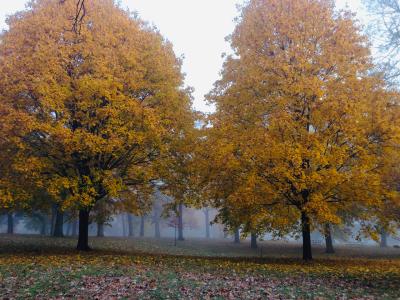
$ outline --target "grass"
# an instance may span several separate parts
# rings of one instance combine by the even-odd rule
[[[14,236],[0,235],[0,298],[22,299],[31,298],[46,298],[149,299],[299,299],[400,299],[400,249],[391,249],[383,250],[376,247],[343,247],[337,249],[337,254],[331,256],[323,253],[323,248],[314,249],[316,259],[311,263],[304,263],[299,259],[300,245],[275,242],[261,242],[263,257],[260,250],[250,250],[248,244],[235,245],[229,241],[207,240],[180,241],[175,248],[172,240],[166,239],[156,240],[152,239],[92,238],[91,243],[95,250],[88,253],[79,253],[74,250],[76,240],[69,238],[60,239],[32,236]]]

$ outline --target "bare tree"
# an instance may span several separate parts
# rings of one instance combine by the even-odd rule
[[[377,57],[378,65],[381,71],[383,71],[387,80],[395,84],[399,83],[400,77],[400,0],[363,0],[364,3],[369,13],[370,20],[369,31],[378,50]]]

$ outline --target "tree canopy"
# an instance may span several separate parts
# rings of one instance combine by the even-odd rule
[[[310,230],[326,223],[341,223],[339,212],[384,205],[381,197],[384,192],[381,182],[379,153],[394,145],[397,137],[397,95],[388,92],[382,79],[370,74],[373,67],[366,37],[362,35],[352,14],[345,11],[336,13],[332,2],[324,0],[302,0],[293,2],[289,0],[252,0],[243,9],[236,28],[230,38],[234,54],[227,57],[222,72],[222,79],[216,83],[215,88],[209,96],[209,100],[216,105],[216,112],[211,117],[210,144],[219,149],[213,154],[219,156],[213,162],[219,161],[215,178],[219,191],[218,199],[225,199],[225,207],[256,228],[261,224],[265,228],[271,227],[281,231],[298,228],[299,220],[303,238],[303,259],[312,259]]]
[[[99,199],[123,196],[133,201],[147,190],[152,180],[159,178],[153,167],[153,162],[164,157],[170,145],[181,129],[184,115],[190,115],[190,99],[183,87],[183,76],[180,70],[181,61],[174,55],[172,47],[157,31],[120,8],[111,0],[85,1],[86,14],[79,35],[71,30],[70,17],[75,11],[75,4],[71,1],[61,3],[55,0],[39,0],[31,3],[28,9],[8,18],[9,30],[2,34],[0,48],[0,103],[24,116],[26,131],[19,135],[24,146],[30,149],[29,156],[40,161],[39,168],[46,179],[46,186],[51,193],[59,195],[63,191],[67,191],[62,203],[63,208],[72,207],[79,209],[81,218],[87,219],[90,210]],[[80,233],[79,249],[87,249],[87,223]]]

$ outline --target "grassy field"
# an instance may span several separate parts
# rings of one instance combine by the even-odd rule
[[[75,240],[70,238],[58,239],[45,237],[0,235],[0,299],[19,299],[33,298],[42,299],[85,298],[108,299],[346,299],[400,299],[400,249],[380,249],[376,247],[339,247],[335,256],[323,254],[323,248],[314,249],[316,260],[311,263],[303,263],[299,258],[300,250],[299,245],[279,242],[260,242],[261,249],[251,251],[248,244],[234,245],[231,241],[201,240],[193,240],[181,242],[175,247],[172,240],[100,238],[92,238],[91,243],[94,250],[88,253],[78,253],[74,250]]]

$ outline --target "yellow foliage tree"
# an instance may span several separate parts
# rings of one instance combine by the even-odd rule
[[[341,222],[340,212],[349,211],[357,207],[380,207],[382,203],[382,187],[379,154],[380,149],[394,144],[393,139],[397,137],[397,120],[393,116],[397,94],[386,91],[380,78],[371,74],[372,65],[367,39],[362,35],[352,14],[345,11],[335,12],[333,2],[328,0],[252,0],[243,9],[236,28],[230,39],[234,54],[226,58],[221,78],[209,96],[210,101],[216,105],[216,113],[210,118],[213,126],[209,134],[210,147],[217,147],[211,167],[216,166],[213,179],[221,194],[227,186],[224,182],[232,182],[229,192],[224,195],[224,205],[248,222],[282,230],[300,225],[303,239],[303,259],[312,260],[310,231],[319,225],[330,223],[336,224]]]
[[[150,180],[159,178],[153,167],[153,162],[163,157],[181,125],[181,115],[190,114],[190,98],[182,87],[183,76],[180,70],[181,61],[173,54],[172,45],[164,40],[158,32],[120,8],[111,0],[85,0],[85,17],[82,21],[79,35],[71,29],[71,19],[76,9],[74,1],[40,0],[31,2],[28,9],[8,18],[9,29],[1,36],[0,49],[0,102],[26,116],[28,130],[21,140],[30,151],[30,156],[40,159],[42,173],[46,178],[46,187],[51,194],[58,195],[63,191],[69,192],[62,202],[63,208],[79,208],[79,231],[78,250],[88,250],[88,226],[90,209],[104,197],[120,197],[134,201],[142,193],[148,193]]]

